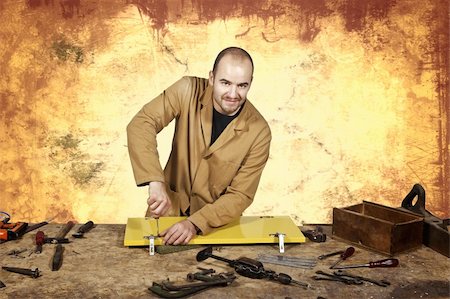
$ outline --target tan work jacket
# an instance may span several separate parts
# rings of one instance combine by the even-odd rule
[[[206,235],[213,229],[226,224],[239,217],[252,202],[264,167],[268,159],[271,136],[270,128],[265,120],[252,104],[247,99],[239,115],[226,128],[216,141],[210,147],[213,109],[212,86],[208,85],[208,79],[192,77],[183,77],[142,108],[132,120],[127,128],[129,154],[137,186],[141,186],[153,181],[165,182],[168,194],[172,202],[172,210],[169,215],[179,215],[181,209],[184,213],[190,206],[190,215],[188,219],[193,223]],[[161,167],[157,150],[156,135],[174,119],[176,122],[171,154],[163,172]]]

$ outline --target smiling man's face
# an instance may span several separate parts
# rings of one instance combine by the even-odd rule
[[[236,114],[245,101],[252,81],[252,76],[253,70],[252,65],[249,59],[238,57],[229,54],[222,57],[216,68],[215,74],[211,71],[209,75],[209,84],[213,86],[213,90],[214,108],[220,113],[225,115],[232,116]]]

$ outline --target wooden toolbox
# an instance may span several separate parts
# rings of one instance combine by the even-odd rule
[[[333,224],[332,231],[333,237],[347,241],[358,246],[392,256],[401,252],[416,248],[422,246],[423,218],[414,214],[371,202],[363,201],[363,203],[343,208],[333,208]]]

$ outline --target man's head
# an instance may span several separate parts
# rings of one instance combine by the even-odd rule
[[[231,116],[237,113],[245,101],[253,78],[253,62],[251,56],[243,49],[236,47],[230,47],[221,51],[218,55],[214,63],[213,69],[209,74],[209,84],[213,86],[213,92],[214,108],[222,114],[229,115]]]

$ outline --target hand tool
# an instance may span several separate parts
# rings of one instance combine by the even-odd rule
[[[73,237],[78,238],[82,238],[84,234],[93,228],[94,224],[92,221],[88,221],[80,227],[79,228],[77,232],[77,233],[72,234]]]
[[[292,279],[288,274],[282,273],[277,274],[273,271],[264,269],[264,267],[262,263],[256,260],[249,258],[245,257],[241,257],[236,260],[232,260],[228,259],[212,254],[212,247],[210,246],[197,253],[196,260],[200,262],[210,257],[219,260],[226,262],[230,266],[234,268],[237,273],[243,276],[255,279],[259,279],[266,278],[277,281],[283,284],[294,284],[299,285],[307,288],[310,284],[303,283]]]
[[[372,261],[368,263],[364,264],[350,265],[335,267],[332,269],[342,269],[357,268],[366,267],[370,268],[387,267],[394,267],[398,266],[399,262],[398,259],[392,258],[388,258],[390,259],[385,259],[376,261]]]
[[[2,267],[2,269],[11,272],[21,274],[33,277],[34,278],[36,278],[40,276],[40,273],[37,267],[35,270],[13,267]]]
[[[302,233],[310,240],[314,242],[325,242],[326,240],[326,234],[324,233],[323,232],[322,228],[318,226],[315,230],[302,230]]]
[[[302,282],[292,279],[292,277],[287,274],[283,273],[278,273],[277,275],[274,271],[268,270],[267,269],[269,279],[277,281],[285,285],[294,284],[304,288],[307,288],[311,286],[307,283]]]
[[[347,278],[338,276],[333,274],[327,273],[323,271],[317,271],[314,273],[319,274],[311,277],[315,280],[328,280],[341,282],[349,285],[353,284],[356,285],[360,285],[364,283],[360,280],[355,278]],[[318,276],[321,275],[323,276]]]
[[[38,245],[38,240],[40,243],[41,239],[42,238],[43,238],[42,240],[43,244],[50,244],[48,243],[55,244],[70,243],[70,240],[66,238],[59,238],[47,237],[42,231],[38,231],[38,232],[36,235],[36,245]],[[39,241],[38,239],[39,237]]]
[[[53,217],[48,219],[42,222],[31,225],[29,225],[25,231],[25,233],[27,233],[34,230],[46,225],[56,218],[56,216]]]
[[[63,260],[63,256],[64,248],[61,244],[57,244],[55,250],[55,252],[52,258],[52,271],[58,271],[62,265]]]
[[[39,228],[43,226],[48,224],[48,222],[46,221],[42,222],[32,225],[29,225],[25,231],[24,233],[27,233]]]
[[[152,287],[149,287],[149,290],[163,298],[184,298],[187,296],[209,288],[217,286],[221,286],[225,287],[232,283],[236,278],[232,273],[228,273],[212,274],[216,272],[212,269],[201,269],[201,271],[196,273],[189,273],[187,276],[188,281],[200,280],[202,282],[198,282],[189,284],[174,284],[168,280],[160,283],[153,282]]]
[[[385,280],[376,280],[365,277],[360,276],[352,275],[344,271],[340,270],[332,272],[337,276],[353,278],[356,279],[360,279],[358,280],[369,282],[382,287],[386,287],[390,285],[390,282]]]
[[[60,230],[55,238],[56,239],[64,239],[67,234],[72,228],[75,224],[73,221],[68,221]]]
[[[262,254],[258,256],[257,260],[264,263],[274,264],[293,267],[302,268],[313,268],[317,263],[315,259],[310,259],[286,256],[278,255],[266,255]]]
[[[354,247],[348,247],[340,256],[339,260],[337,260],[331,267],[330,265],[330,269],[335,269],[336,266],[340,263],[348,258],[353,255],[355,251]]]
[[[159,237],[159,232],[160,234],[159,227],[159,217],[155,217],[157,226],[157,237]]]
[[[14,240],[20,238],[24,233],[28,225],[28,224],[24,222],[10,223],[6,223],[2,220],[0,223],[0,240],[7,241]]]
[[[321,255],[317,258],[320,260],[325,259],[332,256],[339,255],[343,254],[345,252],[341,250],[342,251],[338,251],[322,255]]]
[[[25,249],[14,249],[9,252],[8,251],[8,255],[12,255],[14,257],[19,257],[24,259],[26,257],[19,255],[23,252],[27,251],[26,247]]]
[[[415,184],[412,189],[402,201],[400,209],[417,214],[424,217],[423,232],[423,244],[441,254],[447,257],[450,257],[450,232],[447,227],[450,223],[450,219],[441,219],[435,216],[425,208],[425,203],[426,201],[424,188],[419,184]],[[417,200],[413,206],[412,202],[417,195]]]
[[[67,241],[64,241],[66,235],[74,225],[75,223],[72,221],[68,221],[60,230],[56,237],[54,238],[47,238],[53,243],[57,243],[51,262],[51,265],[52,271],[58,271],[62,265],[64,248],[63,247],[60,243],[63,243]]]
[[[43,231],[39,231],[36,233],[35,240],[36,245],[35,252],[36,253],[38,254],[42,252],[43,245],[45,242],[45,235]]]

